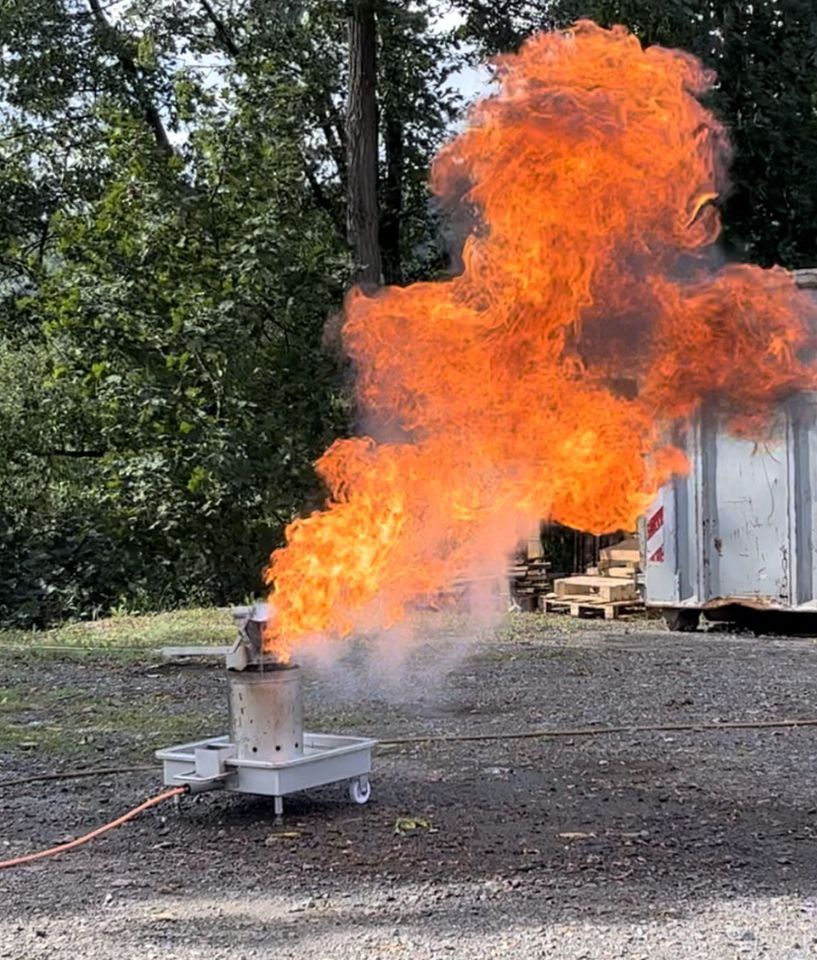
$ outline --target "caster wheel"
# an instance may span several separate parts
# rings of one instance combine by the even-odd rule
[[[371,794],[371,785],[367,778],[364,780],[358,779],[350,781],[349,788],[349,796],[352,801],[357,804],[364,804],[368,802]]]

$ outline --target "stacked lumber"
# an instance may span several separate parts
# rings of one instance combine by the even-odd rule
[[[634,538],[629,538],[601,550],[599,555],[598,574],[602,576],[635,580],[641,568],[641,553],[638,541]]]
[[[541,557],[515,559],[508,569],[508,578],[512,603],[519,609],[525,611],[536,611],[539,607],[540,601],[551,589],[550,563]]]
[[[615,619],[624,614],[636,612],[645,608],[638,587],[638,576],[640,569],[640,549],[636,539],[628,539],[600,550],[598,566],[588,568],[586,574],[558,579],[554,582],[554,590],[539,600],[542,612],[563,612],[575,617],[601,616],[607,619]]]
[[[475,597],[480,598],[480,603],[490,602],[495,605],[498,612],[508,610],[508,585],[499,574],[476,575],[472,574],[461,574],[453,579],[449,585],[421,604],[421,608],[435,610],[452,609],[464,612],[470,610]]]

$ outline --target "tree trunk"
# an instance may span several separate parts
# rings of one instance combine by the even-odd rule
[[[381,255],[378,240],[378,205],[377,201],[378,151],[376,91],[376,30],[373,0],[352,0],[349,21],[349,82],[346,119],[347,145],[347,237],[356,261],[355,280],[359,282],[380,285],[382,277]]]
[[[385,283],[398,284],[402,282],[401,248],[400,224],[402,212],[402,191],[404,146],[403,141],[403,124],[395,112],[386,110],[384,133],[386,161],[386,171],[384,197],[380,235]]]

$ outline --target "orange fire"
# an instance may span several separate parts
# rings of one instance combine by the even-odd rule
[[[499,90],[473,107],[466,129],[440,152],[433,165],[432,189],[444,201],[465,203],[481,221],[464,242],[462,273],[448,281],[382,289],[371,297],[352,289],[345,304],[344,343],[357,368],[359,404],[374,435],[336,441],[317,463],[330,492],[325,509],[289,525],[286,546],[274,553],[266,575],[273,592],[266,644],[284,659],[296,645],[393,624],[464,571],[498,572],[521,532],[542,516],[591,532],[631,528],[659,485],[686,465],[671,438],[705,402],[717,405],[744,431],[755,427],[788,392],[814,386],[815,308],[784,270],[717,264],[715,245],[721,226],[714,201],[724,190],[729,148],[723,125],[697,100],[715,80],[692,55],[655,46],[644,49],[623,27],[607,31],[584,20],[568,31],[535,35],[517,53],[496,61]]]

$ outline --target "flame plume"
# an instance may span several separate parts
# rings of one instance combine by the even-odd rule
[[[623,27],[606,30],[583,20],[568,31],[535,35],[518,52],[496,61],[500,90],[473,107],[465,130],[441,151],[433,164],[432,189],[445,202],[462,202],[478,212],[480,224],[464,241],[462,273],[448,281],[382,289],[371,297],[355,288],[345,302],[344,343],[358,370],[358,402],[379,436],[338,440],[316,464],[330,491],[325,509],[289,525],[286,547],[274,553],[266,577],[274,593],[265,642],[284,659],[294,645],[395,623],[418,600],[439,590],[463,570],[496,570],[532,518],[548,517],[590,532],[629,528],[662,482],[685,467],[683,455],[668,439],[707,401],[729,414],[736,429],[753,430],[789,392],[814,386],[815,308],[784,270],[715,263],[720,218],[713,201],[725,190],[729,148],[723,125],[698,101],[715,80],[692,55],[655,46],[644,49]]]

